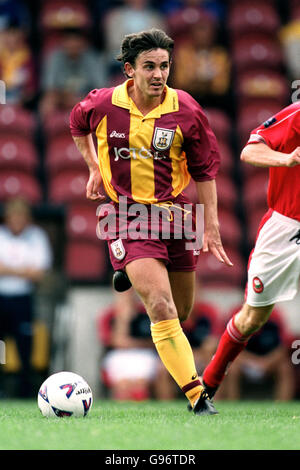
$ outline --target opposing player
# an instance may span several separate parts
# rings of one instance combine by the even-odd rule
[[[72,110],[70,121],[71,133],[90,170],[90,175],[87,185],[87,198],[102,202],[101,181],[116,211],[118,232],[108,242],[111,262],[115,271],[124,271],[144,304],[151,321],[152,338],[163,363],[187,397],[195,414],[216,414],[215,410],[199,380],[191,347],[179,323],[188,317],[194,301],[196,252],[186,248],[186,238],[163,238],[161,230],[158,239],[147,236],[152,221],[150,209],[154,206],[162,210],[162,226],[165,220],[170,221],[172,235],[176,233],[175,212],[191,217],[184,209],[184,203],[189,202],[182,193],[192,176],[197,185],[199,200],[205,206],[203,249],[211,252],[222,262],[231,265],[222,245],[219,232],[215,178],[218,170],[220,158],[216,139],[200,106],[190,95],[182,91],[169,88],[166,84],[169,75],[173,42],[162,30],[152,30],[125,36],[119,57],[128,80],[115,88],[94,90]],[[128,204],[138,203],[147,208],[147,217],[139,220],[146,237],[137,239],[129,235],[124,239],[121,232],[129,227],[129,216],[125,228],[121,221],[121,197],[127,197]],[[98,157],[95,151],[91,133],[96,132],[98,143]]]
[[[221,338],[216,353],[203,373],[203,380],[208,393],[211,398],[221,383],[228,366],[245,347],[252,334],[263,326],[268,319],[274,306],[278,302],[293,299],[299,287],[300,265],[300,102],[296,102],[282,110],[252,132],[247,144],[241,154],[242,161],[261,167],[269,167],[268,209],[259,226],[255,247],[251,253],[248,266],[248,279],[245,297],[245,303],[242,308],[229,322],[226,329]]]

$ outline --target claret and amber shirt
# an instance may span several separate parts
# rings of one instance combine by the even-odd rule
[[[96,89],[90,92],[87,97],[73,108],[70,117],[70,127],[72,136],[85,136],[92,132],[96,134],[97,139],[99,166],[106,192],[113,201],[118,202],[120,196],[127,196],[127,200],[147,204],[153,204],[166,201],[173,201],[189,183],[191,177],[196,181],[207,181],[215,178],[220,164],[220,158],[217,142],[202,108],[187,92],[166,87],[164,101],[144,117],[128,94],[127,88],[130,80],[126,80],[123,84],[112,88]]]

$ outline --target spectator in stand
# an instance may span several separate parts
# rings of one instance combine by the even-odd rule
[[[65,29],[61,47],[53,52],[50,56],[45,59],[44,66],[42,72],[42,82],[41,86],[43,94],[41,101],[40,112],[43,117],[50,115],[58,110],[63,110],[68,111],[92,89],[106,86],[106,70],[103,57],[99,54],[90,46],[87,38],[80,29],[72,28]]]
[[[21,199],[12,199],[6,203],[4,210],[4,223],[0,227],[0,339],[4,340],[7,336],[14,337],[21,363],[18,392],[20,397],[32,396],[33,387],[31,381],[32,326],[34,318],[34,308],[33,303],[36,284],[42,281],[47,270],[51,267],[52,259],[52,253],[46,233],[32,222],[31,210],[27,202]]]
[[[152,8],[150,0],[125,0],[123,6],[111,8],[104,17],[103,21],[100,26],[104,31],[104,35],[106,42],[105,52],[106,51],[108,69],[112,84],[124,81],[124,75],[116,58],[119,53],[121,43],[125,35],[144,30],[147,30],[152,28],[165,29],[164,16]]]
[[[31,24],[31,18],[28,10],[26,5],[24,1],[14,0],[0,0],[0,31],[5,29],[12,23],[17,23],[24,31],[28,32],[30,28]]]
[[[280,38],[283,48],[286,60],[286,64],[291,81],[292,80],[298,80],[300,76],[300,59],[299,61],[300,53],[300,17],[294,19],[283,27],[280,31]]]
[[[35,96],[36,84],[36,80],[35,67],[32,53],[27,43],[25,31],[19,27],[17,22],[11,22],[1,31],[0,52],[0,79],[4,81],[6,89],[6,102],[12,104],[24,106],[30,103]]]
[[[99,327],[100,339],[106,348],[106,352],[104,356],[101,368],[102,376],[104,382],[108,387],[111,397],[116,400],[144,400],[149,398],[151,394],[151,388],[155,380],[159,359],[152,342],[150,327],[150,320],[143,306],[139,302],[133,290],[131,289],[120,294],[116,294],[114,305],[102,314],[99,319]]]
[[[268,378],[272,378],[274,382],[274,399],[284,401],[293,400],[295,392],[295,381],[294,372],[290,358],[290,349],[292,342],[292,338],[284,321],[284,319],[279,310],[274,309],[267,323],[255,334],[250,339],[245,349],[240,355],[230,368],[219,391],[217,392],[216,397],[220,399],[238,400],[242,397],[243,393],[241,386],[243,377],[248,383],[252,382],[256,383],[265,382]]]
[[[182,88],[189,93],[203,106],[207,105],[212,106],[225,107],[228,103],[228,96],[230,89],[230,85],[231,65],[229,55],[225,48],[216,43],[216,37],[218,25],[214,17],[206,13],[202,13],[199,17],[197,22],[191,23],[188,30],[185,35],[185,40],[180,42],[174,51],[172,83],[175,88]],[[189,64],[189,67],[182,67],[182,64]]]
[[[182,17],[183,23],[186,16],[186,11],[192,9],[200,9],[204,10],[213,14],[217,17],[221,17],[224,12],[224,5],[222,1],[216,0],[164,0],[163,2],[159,0],[153,0],[153,5],[157,7],[161,12],[168,16],[179,13]],[[196,13],[195,12],[193,12],[191,15]]]

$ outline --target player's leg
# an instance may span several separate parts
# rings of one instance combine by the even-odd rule
[[[222,381],[228,365],[232,362],[245,347],[251,335],[261,327],[268,319],[275,304],[280,301],[292,299],[297,292],[299,272],[299,253],[297,243],[291,243],[292,236],[295,232],[295,228],[299,228],[299,223],[270,210],[263,219],[260,225],[255,246],[251,254],[248,267],[247,299],[244,305],[239,313],[228,322],[226,329],[221,338],[215,355],[205,370],[203,376],[203,380],[208,386],[207,390],[211,395]]]
[[[192,310],[194,304],[195,294],[195,271],[190,272],[169,272],[169,279],[171,287],[173,297],[177,311],[179,319],[181,322],[186,320]]]
[[[188,398],[192,406],[199,397],[203,390],[195,366],[193,353],[189,343],[181,327],[172,293],[167,270],[164,264],[159,260],[151,258],[136,259],[126,265],[126,271],[131,282],[134,288],[142,300],[152,323],[151,328],[153,341],[160,357],[165,366],[176,382]]]
[[[268,319],[273,309],[273,305],[260,307],[254,307],[247,304],[244,304],[240,312],[235,315],[228,323],[224,332],[220,339],[217,351],[203,373],[203,380],[210,396],[213,395],[221,383],[228,367],[244,349],[252,334],[263,326]]]

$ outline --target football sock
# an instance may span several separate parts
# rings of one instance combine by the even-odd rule
[[[246,346],[247,343],[251,335],[247,336],[243,336],[236,327],[234,321],[234,316],[228,323],[224,332],[220,340],[215,354],[203,373],[203,383],[208,386],[208,389],[216,389],[221,384],[227,369],[230,364]]]
[[[182,329],[178,318],[174,319],[161,321],[151,325],[152,338],[158,353],[163,363],[171,375],[189,400],[192,406],[199,397],[203,389],[195,366],[194,358],[191,346]]]

